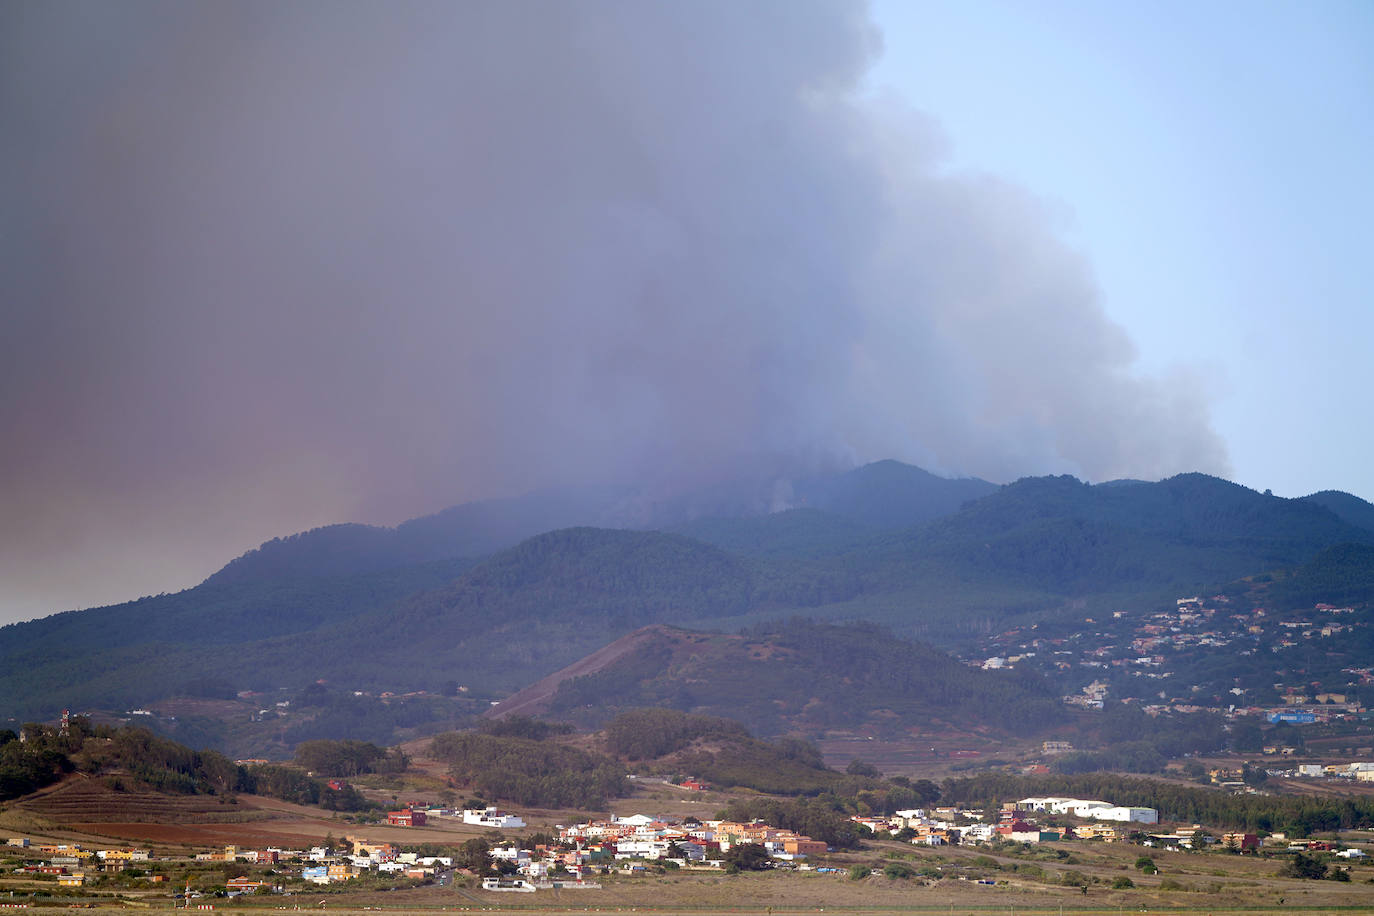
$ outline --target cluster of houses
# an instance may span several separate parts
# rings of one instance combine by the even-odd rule
[[[1014,842],[1034,843],[1072,838],[1114,841],[1123,838],[1118,828],[1102,823],[1081,824],[1075,827],[1046,828],[1036,824],[1035,813],[1064,815],[1087,820],[1149,824],[1158,823],[1158,813],[1155,809],[1113,805],[1104,801],[1054,797],[1024,799],[1002,805],[996,824],[983,822],[983,811],[941,807],[928,812],[923,809],[904,810],[887,817],[853,816],[852,820],[874,832],[902,833],[910,830],[910,842],[917,845],[976,845],[1002,840]]]
[[[460,820],[465,824],[497,829],[518,829],[526,826],[525,821],[517,815],[502,811],[494,806],[478,809],[457,809],[435,805],[426,807],[410,806],[387,814],[388,826],[413,827],[426,826],[430,820],[447,818]]]
[[[362,838],[350,837],[346,841],[349,853],[319,846],[304,850],[274,848],[254,849],[230,845],[219,851],[198,853],[193,857],[196,862],[235,862],[274,866],[291,859],[304,861],[301,877],[313,883],[326,884],[349,880],[369,870],[418,878],[431,877],[439,870],[451,867],[453,861],[446,857],[424,857],[399,851],[393,844],[370,842]],[[97,873],[118,871],[154,861],[149,849],[135,848],[92,849],[76,844],[37,844],[24,836],[7,839],[6,845],[26,851],[41,861],[19,867],[21,872],[56,876],[59,886],[78,887],[88,883]],[[232,894],[282,890],[279,883],[248,878],[229,878],[226,889]],[[145,878],[152,883],[166,882],[167,876],[154,874]]]
[[[678,822],[643,814],[559,828],[559,844],[525,849],[515,845],[492,848],[490,854],[505,876],[483,880],[484,889],[504,891],[530,891],[546,888],[586,888],[599,886],[592,879],[608,868],[629,874],[642,873],[647,862],[672,861],[680,867],[720,868],[723,856],[734,844],[757,843],[778,861],[798,861],[827,851],[826,843],[757,821],[747,823],[718,820]],[[236,862],[275,866],[287,861],[301,862],[300,878],[321,885],[345,882],[367,873],[391,874],[418,879],[439,877],[453,868],[452,857],[401,852],[395,845],[350,835],[338,849],[318,845],[304,851],[278,848],[256,849],[230,845],[218,851],[195,854],[196,862]],[[87,850],[71,844],[31,846],[29,839],[14,838],[8,842],[44,855],[45,862],[26,867],[32,872],[57,875],[61,883],[79,886],[98,863],[121,869],[131,862],[146,862],[151,858],[147,849]],[[452,817],[466,824],[496,828],[518,828],[526,825],[520,816],[492,808],[459,810],[415,807],[392,812],[387,822],[401,826],[423,826],[432,818]],[[281,891],[278,882],[236,877],[227,883],[231,894]]]
[[[40,858],[40,862],[21,866],[19,872],[55,876],[59,886],[79,887],[87,883],[95,874],[105,871],[119,871],[150,859],[150,850],[135,848],[92,849],[76,844],[59,843],[55,844],[34,843],[27,837],[7,838],[6,847],[16,847]]]
[[[694,820],[680,821],[639,814],[558,827],[558,844],[527,849],[514,845],[492,848],[491,857],[513,875],[483,880],[484,890],[526,892],[547,888],[580,888],[597,887],[594,877],[611,870],[631,875],[644,873],[651,863],[669,863],[684,868],[722,868],[725,854],[735,845],[756,844],[764,848],[771,859],[807,869],[806,858],[828,852],[827,843],[758,821]]]
[[[1343,779],[1374,783],[1374,762],[1359,761],[1347,763],[1325,765],[1319,764],[1301,764],[1290,770],[1266,770],[1269,776],[1332,779]]]
[[[1263,608],[1236,609],[1227,595],[1178,597],[1172,609],[1138,616],[1125,611],[1113,611],[1110,619],[1085,618],[1085,628],[1065,636],[1051,635],[1035,626],[1011,630],[989,637],[969,664],[986,668],[1010,668],[1024,663],[1066,671],[1078,669],[1120,669],[1134,677],[1165,681],[1175,675],[1167,665],[1171,654],[1205,648],[1229,647],[1238,654],[1278,653],[1318,640],[1343,638],[1355,629],[1369,625],[1352,607],[1318,603],[1308,614],[1275,615]],[[1178,712],[1209,711],[1232,716],[1251,715],[1266,717],[1270,722],[1310,723],[1366,713],[1350,695],[1295,688],[1282,697],[1282,706],[1262,706],[1245,702],[1245,690],[1236,687],[1225,706],[1201,706],[1183,684],[1179,698],[1143,707],[1154,714],[1167,709]],[[1080,693],[1064,697],[1066,704],[1088,708],[1102,708],[1109,687],[1096,678]],[[1368,669],[1345,669],[1364,683],[1374,682]],[[1161,684],[1137,693],[1140,698],[1158,693]]]
[[[433,878],[437,873],[452,867],[452,857],[438,856],[422,856],[416,853],[401,852],[394,844],[373,842],[362,837],[348,836],[339,849],[318,845],[307,850],[290,850],[275,848],[257,851],[228,845],[220,852],[198,854],[195,859],[209,861],[236,861],[257,864],[277,864],[284,860],[299,860],[304,863],[300,875],[305,881],[323,885],[343,882],[367,873],[389,874],[415,878]]]
[[[829,851],[826,843],[786,829],[771,826],[761,821],[741,822],[717,820],[679,822],[645,815],[634,815],[584,823],[558,829],[560,841],[577,851],[599,853],[618,860],[637,859],[655,860],[674,859],[680,864],[718,865],[723,855],[736,845],[755,844],[762,846],[773,859],[781,861],[800,860]]]

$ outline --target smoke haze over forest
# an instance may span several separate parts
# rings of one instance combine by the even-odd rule
[[[1159,378],[1136,370],[1133,340],[1106,315],[1090,262],[1060,241],[1060,216],[1023,187],[947,168],[942,128],[899,97],[870,92],[865,79],[884,44],[864,5],[843,3],[154,3],[9,5],[0,31],[0,192],[6,331],[0,339],[0,582],[0,621],[186,586],[264,538],[341,520],[389,523],[462,501],[563,483],[625,482],[667,491],[745,475],[774,480],[888,457],[1001,482],[1029,474],[1070,473],[1093,480],[1229,470],[1227,450],[1211,424],[1205,384],[1187,370]]]

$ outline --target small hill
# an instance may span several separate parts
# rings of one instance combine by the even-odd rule
[[[689,713],[658,707],[630,709],[620,713],[603,729],[603,741],[608,751],[640,768],[663,774],[691,773],[717,787],[742,788],[783,795],[810,795],[840,791],[843,784],[856,782],[826,767],[818,747],[797,738],[783,738],[772,741],[759,740],[737,721],[727,718]]]
[[[574,678],[594,675],[619,662],[633,656],[647,645],[663,640],[706,640],[706,635],[677,630],[661,625],[651,625],[621,638],[498,702],[484,714],[484,718],[499,718],[521,716],[532,716],[546,712],[559,688],[564,682]]]
[[[998,485],[976,478],[943,478],[917,467],[886,459],[842,474],[810,478],[794,485],[795,496],[802,505],[845,517],[864,526],[877,529],[912,527],[958,511],[965,504],[996,492]]]
[[[233,560],[205,581],[214,585],[272,582],[359,574],[462,557],[479,557],[514,545],[527,538],[551,530],[589,524],[611,524],[611,514],[623,491],[601,488],[538,491],[516,498],[472,502],[404,522],[394,529],[354,524],[334,525],[271,540]]]
[[[1303,500],[1325,508],[1349,524],[1370,531],[1374,531],[1374,505],[1360,498],[1341,491],[1329,490],[1318,492],[1302,498]]]
[[[929,646],[897,639],[891,633],[867,624],[834,625],[797,620],[762,625],[742,635],[692,633],[663,627],[640,632],[595,671],[565,679],[551,697],[536,704],[527,700],[523,708],[594,725],[628,708],[654,706],[738,720],[759,735],[843,733],[898,735],[928,730],[956,731],[987,727],[1009,734],[1030,734],[1062,724],[1067,717],[1048,683],[1021,673],[973,670]]]

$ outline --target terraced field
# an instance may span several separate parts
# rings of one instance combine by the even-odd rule
[[[186,796],[166,795],[144,790],[117,791],[103,778],[77,774],[12,803],[8,808],[28,812],[56,823],[87,822],[153,822],[233,819],[238,812],[221,797],[190,795]]]
[[[81,839],[102,842],[133,842],[157,844],[160,850],[170,847],[213,847],[227,845],[301,844],[318,841],[315,831],[299,829],[297,812],[274,811],[249,800],[235,801],[224,797],[166,795],[144,790],[118,791],[105,779],[77,774],[6,806],[0,817],[0,825],[19,833],[27,833],[51,839]]]

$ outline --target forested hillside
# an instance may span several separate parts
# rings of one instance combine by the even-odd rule
[[[1319,602],[1331,604],[1360,606],[1374,603],[1374,545],[1347,543],[1327,548],[1264,590],[1263,595],[1267,602],[1282,609],[1309,608]]]
[[[118,792],[137,787],[164,793],[219,795],[241,792],[267,795],[302,804],[320,804],[332,810],[359,810],[370,807],[357,791],[348,787],[329,789],[321,780],[310,777],[303,770],[279,766],[240,766],[215,750],[195,750],[141,728],[94,725],[78,715],[61,730],[29,722],[20,733],[0,729],[0,802],[34,792],[72,773],[102,779]]]
[[[319,633],[361,616],[370,617],[403,597],[448,583],[473,565],[473,560],[455,559],[367,574],[318,579],[202,585],[179,593],[145,598],[119,605],[61,614],[31,622],[0,628],[0,714],[17,717],[53,716],[64,707],[119,709],[169,695],[232,697],[236,691],[267,681],[292,686],[303,683],[296,675],[302,650]]]
[[[457,684],[487,697],[517,690],[639,627],[659,622],[732,632],[800,615],[830,621],[866,620],[944,646],[986,631],[1099,606],[1149,608],[1179,595],[1215,590],[1243,577],[1270,576],[1274,599],[1367,601],[1372,531],[1339,518],[1324,502],[1355,519],[1360,501],[1329,494],[1288,501],[1194,473],[1156,483],[1118,482],[1093,487],[1067,477],[1026,479],[1000,489],[981,481],[951,481],[887,461],[849,473],[795,484],[788,511],[684,520],[694,503],[685,498],[651,510],[649,516],[674,518],[673,532],[583,527],[544,532],[486,557],[409,562],[428,551],[467,550],[545,521],[588,513],[625,518],[632,500],[614,491],[547,494],[462,507],[389,529],[338,526],[266,544],[192,590],[0,629],[0,715],[51,718],[63,707],[121,709],[172,695],[219,696],[326,682],[345,691],[442,692]],[[845,702],[905,704],[927,687],[875,678],[846,646],[859,630],[844,629],[825,661],[802,640],[785,651],[800,662],[775,674],[788,691],[826,678],[824,664],[839,664],[850,681],[833,683],[805,715],[816,727],[846,718]],[[779,712],[722,686],[734,683],[724,675],[704,686],[640,685],[644,702],[747,710],[761,728],[776,729]],[[1005,725],[1039,720],[1009,700],[965,710],[952,698],[939,705]],[[750,506],[747,489],[715,493],[696,505]],[[305,720],[290,727],[297,740],[327,737]],[[387,735],[371,729],[347,736],[381,741]],[[896,648],[864,644],[879,659]],[[1029,702],[1040,694],[1022,684],[1015,689]],[[935,671],[942,663],[932,657],[919,663]]]
[[[1326,508],[1347,523],[1374,532],[1374,505],[1353,495],[1339,491],[1328,490],[1312,494],[1302,499],[1308,502]]]
[[[620,661],[600,672],[566,681],[549,702],[549,714],[593,726],[627,708],[653,706],[734,719],[765,736],[845,730],[901,735],[915,728],[938,730],[968,728],[973,722],[1011,734],[1034,734],[1067,722],[1067,714],[1049,684],[1023,672],[973,670],[929,646],[898,639],[889,632],[869,624],[829,625],[801,619],[761,625],[739,635],[677,634],[663,630]]]

